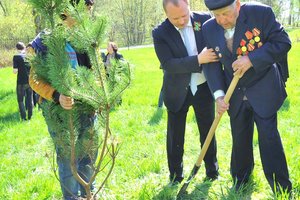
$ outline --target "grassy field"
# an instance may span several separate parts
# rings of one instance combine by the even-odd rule
[[[113,173],[101,195],[103,199],[120,200],[145,200],[149,199],[162,200],[175,199],[177,189],[167,187],[168,179],[168,173],[165,142],[166,132],[166,109],[157,109],[157,103],[162,81],[162,72],[159,68],[159,63],[152,48],[144,49],[122,50],[124,57],[134,64],[134,75],[131,87],[124,93],[122,105],[112,112],[112,128],[122,144]],[[16,77],[12,72],[12,68],[0,69],[0,199],[7,200],[60,199],[61,195],[59,183],[55,178],[52,171],[50,162],[44,155],[53,153],[53,147],[40,111],[35,108],[33,119],[29,122],[20,122],[15,91]],[[218,156],[220,167],[220,179],[212,183],[202,182],[205,175],[203,166],[188,188],[188,194],[183,198],[192,200],[199,199],[275,199],[263,174],[258,148],[257,133],[254,139],[255,165],[253,181],[246,194],[235,194],[229,189],[232,185],[229,172],[229,167],[231,147],[231,137],[228,116],[224,115],[216,133],[218,144]],[[300,112],[300,83],[297,79],[300,75],[299,62],[300,43],[296,43],[297,32],[290,32],[294,45],[289,55],[290,71],[290,77],[287,84],[287,89],[289,96],[279,113],[279,127],[286,154],[294,189],[294,199],[300,199],[300,123],[297,119]],[[184,171],[187,177],[198,156],[199,150],[198,133],[192,109],[190,110],[187,121],[184,163]]]

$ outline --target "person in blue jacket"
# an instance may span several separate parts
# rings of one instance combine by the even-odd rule
[[[276,21],[275,16],[271,8],[265,5],[256,3],[249,3],[241,4],[239,0],[205,0],[206,7],[216,16],[203,25],[203,34],[206,42],[209,48],[213,48],[218,56],[220,62],[209,63],[203,66],[204,73],[216,101],[217,109],[217,113],[224,113],[227,109],[230,117],[233,144],[232,148],[231,163],[231,174],[234,181],[236,190],[241,189],[241,186],[247,183],[254,167],[253,150],[253,142],[254,122],[257,126],[259,146],[262,164],[265,176],[269,184],[274,192],[283,190],[290,192],[292,188],[292,184],[289,178],[287,163],[277,125],[277,112],[287,96],[285,89],[284,81],[287,77],[287,67],[286,56],[291,47],[291,41],[281,25]],[[224,93],[233,78],[234,74],[241,77],[228,105],[224,101]]]

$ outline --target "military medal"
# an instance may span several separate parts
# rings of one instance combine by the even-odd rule
[[[260,35],[260,33],[261,33],[259,29],[255,28],[252,30],[253,35],[256,36]]]
[[[249,31],[248,30],[245,34],[245,35],[249,41],[250,40],[253,38],[253,33]]]
[[[247,47],[245,46],[244,46],[241,48],[242,52],[246,52],[247,51]]]
[[[239,58],[243,55],[248,55],[250,51],[251,52],[254,51],[256,47],[256,43],[258,48],[262,46],[263,44],[259,35],[260,35],[261,31],[259,29],[255,28],[254,27],[252,31],[246,31],[245,35],[247,39],[248,40],[242,39],[240,42],[240,46],[237,50],[236,52]]]
[[[217,52],[221,51],[220,50],[220,49],[217,45],[215,48],[215,51],[218,57],[221,58],[222,56],[222,54]]]
[[[247,45],[248,51],[253,51],[255,48],[255,46],[250,43]]]
[[[258,43],[259,41],[260,43],[260,37],[258,36],[257,35],[254,39],[254,41]]]
[[[239,47],[237,50],[237,54],[240,55],[242,54],[242,49]]]
[[[240,46],[245,46],[246,44],[246,42],[243,38],[240,43]]]

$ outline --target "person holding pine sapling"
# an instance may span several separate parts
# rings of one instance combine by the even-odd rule
[[[130,75],[129,64],[121,63],[119,67],[114,68],[122,71],[116,74],[118,81],[114,81],[112,76],[110,82],[106,82],[104,67],[100,64],[101,60],[96,53],[103,35],[106,21],[102,19],[91,20],[86,11],[91,9],[94,2],[90,0],[81,1],[58,1],[58,6],[50,6],[54,9],[47,14],[55,13],[59,15],[62,25],[57,26],[53,22],[51,31],[43,31],[30,43],[37,55],[31,60],[32,68],[30,75],[30,85],[40,96],[41,105],[48,128],[56,149],[59,178],[64,199],[78,199],[82,198],[95,199],[96,194],[100,191],[112,170],[118,149],[117,143],[112,140],[111,132],[109,126],[109,111],[115,101],[130,83]],[[106,167],[110,167],[100,188],[95,192],[94,182],[96,175]],[[48,4],[47,0],[40,1],[36,0],[30,0],[35,7],[39,6],[45,13]],[[99,141],[97,123],[104,131],[100,144]],[[108,166],[106,162],[100,162],[107,156],[112,162]],[[50,17],[50,21],[55,22],[55,18]]]

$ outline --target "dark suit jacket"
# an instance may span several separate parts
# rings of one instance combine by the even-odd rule
[[[167,18],[163,23],[153,30],[152,35],[153,37],[155,50],[158,58],[164,71],[163,89],[164,95],[164,102],[168,110],[175,112],[179,111],[183,104],[187,94],[191,77],[191,73],[200,72],[201,69],[198,63],[197,55],[193,56],[189,56],[183,41],[180,34]],[[197,47],[199,54],[206,45],[205,44],[202,35],[202,24],[211,17],[209,14],[201,13],[191,13],[191,21],[194,28],[195,23],[201,24],[200,29],[194,30]]]
[[[233,77],[232,64],[241,53],[241,48],[244,46],[248,47],[246,52],[253,65],[244,75],[240,80],[236,88],[230,101],[230,106],[229,113],[232,117],[236,115],[243,100],[244,94],[256,113],[263,117],[267,117],[277,112],[286,97],[286,93],[282,79],[278,67],[277,62],[287,65],[284,61],[288,52],[291,47],[291,43],[287,34],[282,27],[276,20],[273,12],[270,7],[260,4],[251,3],[242,5],[235,29],[233,48],[233,54],[228,50],[224,35],[224,30],[221,26],[217,24],[214,18],[206,22],[203,28],[203,34],[208,46],[214,48],[218,55],[221,53],[220,63],[212,63],[204,65],[203,69],[210,88],[214,92],[220,89],[225,91]],[[251,46],[251,38],[254,39],[258,36],[256,41],[254,40],[255,44]]]

